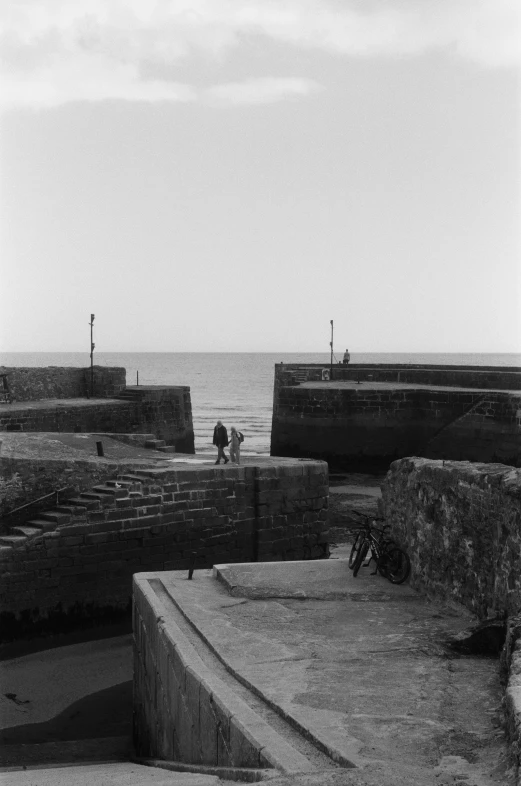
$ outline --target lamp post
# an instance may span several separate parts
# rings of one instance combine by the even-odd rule
[[[91,313],[90,330],[90,350],[91,370],[90,391],[91,397],[93,397],[94,385],[93,357],[93,353],[94,351],[95,345],[93,341],[93,326],[95,315]]]

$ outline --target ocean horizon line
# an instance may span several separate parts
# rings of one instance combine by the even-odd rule
[[[216,350],[127,350],[107,349],[95,351],[94,355],[109,354],[130,354],[134,355],[143,354],[212,354],[239,355],[243,354],[276,355],[284,354],[301,355],[311,354],[316,355],[320,354],[329,355],[329,350]],[[521,355],[521,351],[470,351],[460,350],[456,351],[432,350],[370,350],[359,349],[350,351],[353,355],[472,355],[482,356],[487,355]],[[90,356],[89,350],[83,349],[76,350],[0,350],[0,355],[16,355],[55,354],[59,355],[72,354],[86,354]]]

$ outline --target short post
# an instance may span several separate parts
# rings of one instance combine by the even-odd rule
[[[104,452],[103,445],[102,441],[97,441],[96,443],[97,451],[97,455],[100,457],[104,457]]]
[[[196,552],[191,552],[189,566],[188,580],[192,580],[193,574],[195,568],[196,556]]]
[[[139,385],[139,371],[137,371],[136,374],[136,383],[138,387]]]

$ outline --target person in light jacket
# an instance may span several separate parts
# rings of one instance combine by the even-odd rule
[[[224,449],[229,443],[227,432],[225,427],[219,419],[214,429],[213,440],[213,444],[218,448],[218,456],[215,464],[220,464],[221,458],[224,459],[224,463],[227,464],[229,460],[225,454]]]
[[[240,465],[240,446],[241,442],[239,433],[235,427],[231,427],[230,446],[230,457],[233,463]]]

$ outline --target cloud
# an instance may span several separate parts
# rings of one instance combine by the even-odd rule
[[[227,83],[214,86],[204,91],[203,98],[206,102],[215,105],[222,106],[248,104],[264,104],[279,101],[289,97],[304,96],[321,89],[319,84],[312,80],[297,78],[260,78],[237,82]]]
[[[184,102],[197,100],[196,91],[189,85],[160,80],[141,80],[138,67],[134,64],[118,62],[101,55],[89,56],[77,54],[73,57],[63,57],[42,65],[28,73],[24,73],[22,78],[18,75],[9,74],[5,75],[0,86],[0,103],[6,106],[23,106],[37,108],[48,108],[75,101],[99,101],[109,99],[132,101],[180,101]]]
[[[179,64],[195,64],[202,59],[223,60],[231,51],[238,50],[247,58],[250,42],[272,41],[295,49],[321,51],[337,57],[382,57],[413,56],[438,49],[487,67],[514,66],[519,60],[519,17],[517,0],[18,0],[0,5],[0,55],[4,73],[1,96],[3,103],[51,106],[73,100],[102,100],[108,98],[142,101],[196,101],[196,90],[174,78]],[[223,103],[269,100],[309,93],[312,80],[290,80],[281,78],[272,82],[268,78],[201,90],[203,99]],[[145,75],[156,65],[173,77],[150,80]]]

